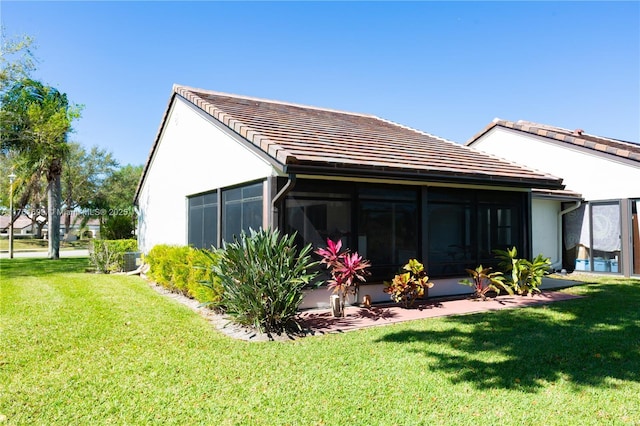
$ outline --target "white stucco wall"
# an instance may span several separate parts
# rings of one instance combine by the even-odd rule
[[[434,283],[434,286],[428,290],[429,297],[441,297],[467,295],[472,295],[473,289],[469,286],[459,284],[458,281],[467,276],[461,276],[458,278],[447,278],[430,280]],[[305,291],[305,296],[299,309],[329,308],[330,297],[333,293],[325,287],[318,287],[320,288]],[[384,287],[384,283],[365,283],[360,286],[359,295],[359,300],[354,300],[354,296],[350,296],[349,303],[360,302],[365,294],[371,296],[372,303],[391,303],[392,301],[389,295],[383,291]]]
[[[603,200],[640,197],[640,165],[634,165],[621,159],[617,160],[613,156],[605,158],[595,152],[591,153],[578,147],[562,146],[549,141],[544,138],[500,127],[494,127],[471,146],[475,148],[526,166],[546,172],[562,178],[567,189],[581,193],[586,200]]]
[[[432,280],[434,287],[430,288],[428,292],[429,298],[449,297],[454,298],[473,295],[473,289],[469,286],[464,285],[457,283],[460,279],[469,277],[462,276],[457,278],[452,278],[436,279]],[[299,309],[308,309],[329,308],[332,292],[325,287],[305,291],[305,296]],[[384,286],[382,283],[367,283],[361,285],[359,291],[359,299],[355,301],[353,296],[350,296],[349,303],[354,304],[359,304],[365,294],[370,295],[373,303],[393,303],[389,295],[383,292]],[[544,289],[549,289],[565,287],[572,283],[569,281],[553,279],[545,277],[541,286]],[[426,303],[420,300],[419,304]]]
[[[561,210],[561,205],[560,201],[544,199],[539,199],[533,198],[532,203],[532,258],[542,253],[545,257],[549,257],[553,266],[557,268],[561,267],[562,260],[558,237],[562,231],[558,227],[558,215]]]
[[[171,107],[155,153],[143,184],[138,201],[140,213],[138,228],[138,238],[141,251],[148,252],[154,245],[161,244],[187,245],[187,196],[266,177],[274,173],[271,165],[210,122],[206,118],[177,96]]]

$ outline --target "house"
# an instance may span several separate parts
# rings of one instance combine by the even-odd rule
[[[69,233],[65,237],[65,228],[62,224],[59,235],[67,241],[74,241],[80,238],[82,233],[82,238],[96,238],[99,236],[100,226],[99,220],[94,218],[85,218],[81,215],[75,212],[70,213],[71,219]],[[42,238],[47,239],[48,229],[46,226],[46,218],[42,216],[38,216],[35,221],[24,213],[16,218],[14,225],[14,235],[19,235],[25,237],[32,238],[36,237],[38,223],[42,227],[41,232]],[[10,219],[8,215],[2,215],[0,218],[0,235],[8,235],[10,223]]]
[[[619,273],[625,276],[640,275],[640,231],[638,219],[640,208],[640,144],[590,134],[581,129],[573,130],[525,121],[511,121],[496,119],[468,141],[466,145],[546,173],[562,177],[566,190],[559,193],[552,190],[546,198],[543,192],[533,192],[532,205],[534,253],[540,252],[552,257],[556,263],[570,270]],[[560,242],[553,248],[553,240]]]
[[[375,301],[390,299],[383,291],[383,280],[389,280],[410,257],[422,260],[435,284],[429,296],[467,294],[471,288],[457,284],[467,268],[495,263],[492,249],[517,246],[525,257],[531,253],[531,188],[553,192],[564,188],[561,179],[432,135],[375,116],[234,95],[176,85],[173,89],[134,199],[139,212],[137,232],[140,250],[147,252],[156,244],[192,245],[198,247],[220,246],[249,228],[276,227],[287,233],[297,232],[298,242],[324,246],[329,237],[372,261],[372,275],[363,290]],[[326,288],[307,294],[303,307],[323,306],[329,302]]]
[[[13,235],[27,236],[32,235],[33,230],[34,226],[33,221],[25,215],[22,214],[16,218],[13,224]],[[11,219],[9,215],[2,215],[0,218],[0,234],[8,236],[9,232]]]

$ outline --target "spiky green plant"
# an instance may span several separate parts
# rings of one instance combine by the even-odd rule
[[[298,250],[295,244],[295,234],[289,236],[280,234],[279,230],[261,230],[257,231],[250,229],[250,236],[242,231],[240,238],[220,249],[214,250],[219,260],[213,267],[223,286],[223,292],[220,306],[237,323],[269,333],[280,333],[298,325],[294,318],[303,297],[303,288],[311,282],[318,273],[310,269],[318,263],[312,261],[310,256],[311,244]]]

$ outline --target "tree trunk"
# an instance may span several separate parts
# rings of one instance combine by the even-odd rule
[[[48,236],[49,258],[55,260],[59,259],[60,235],[60,215],[61,193],[61,182],[59,173],[52,173],[48,186]]]
[[[67,241],[68,241],[71,225],[71,209],[70,211],[68,207],[66,209],[65,207],[64,224],[65,231],[64,233],[66,242]],[[71,204],[67,204],[67,206],[69,205]]]

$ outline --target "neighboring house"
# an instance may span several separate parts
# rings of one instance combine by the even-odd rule
[[[70,226],[69,231],[65,236],[65,227],[64,223],[65,217],[61,217],[61,236],[67,241],[73,241],[82,238],[98,238],[100,231],[100,221],[96,218],[88,218],[85,216],[74,211],[64,213],[70,215]]]
[[[541,252],[553,259],[555,263],[571,270],[620,273],[626,276],[640,275],[640,228],[638,220],[640,209],[640,144],[588,134],[580,129],[572,130],[524,121],[512,122],[496,118],[492,123],[468,141],[466,145],[546,173],[562,177],[566,188],[565,194],[548,193],[552,198],[545,198],[543,194],[533,196],[533,241],[534,253]],[[553,248],[553,240],[559,241],[560,245]]]
[[[467,268],[495,263],[492,249],[517,246],[524,257],[531,254],[531,188],[552,191],[564,189],[560,178],[509,162],[456,143],[370,115],[360,114],[233,95],[175,85],[145,166],[136,196],[139,248],[146,253],[158,243],[203,247],[220,246],[249,228],[276,227],[287,233],[297,232],[299,243],[312,243],[314,247],[325,246],[327,238],[343,240],[343,245],[372,261],[372,275],[360,294],[371,294],[373,301],[390,300],[383,292],[383,280],[389,280],[410,257],[422,260],[436,285],[429,293],[433,296],[469,293],[470,288],[457,284]],[[328,291],[324,288],[307,295],[303,307],[322,306],[328,304]]]
[[[24,215],[20,215],[15,219],[13,226],[13,234],[25,236],[32,235],[34,225],[31,219]],[[10,224],[10,215],[2,215],[0,218],[0,234],[8,236],[9,232]]]
[[[66,241],[73,241],[81,237],[81,233],[83,238],[98,238],[100,229],[100,223],[98,219],[88,219],[84,224],[82,216],[72,212],[71,226]],[[18,235],[28,237],[33,237],[35,224],[33,223],[32,219],[22,213],[14,222],[14,235]],[[8,215],[4,215],[0,217],[0,235],[8,235],[9,231],[9,226],[10,220]],[[47,239],[48,228],[45,223],[42,229],[42,238]],[[61,225],[60,236],[64,238],[64,225]],[[38,220],[47,220],[42,217],[38,217]]]

